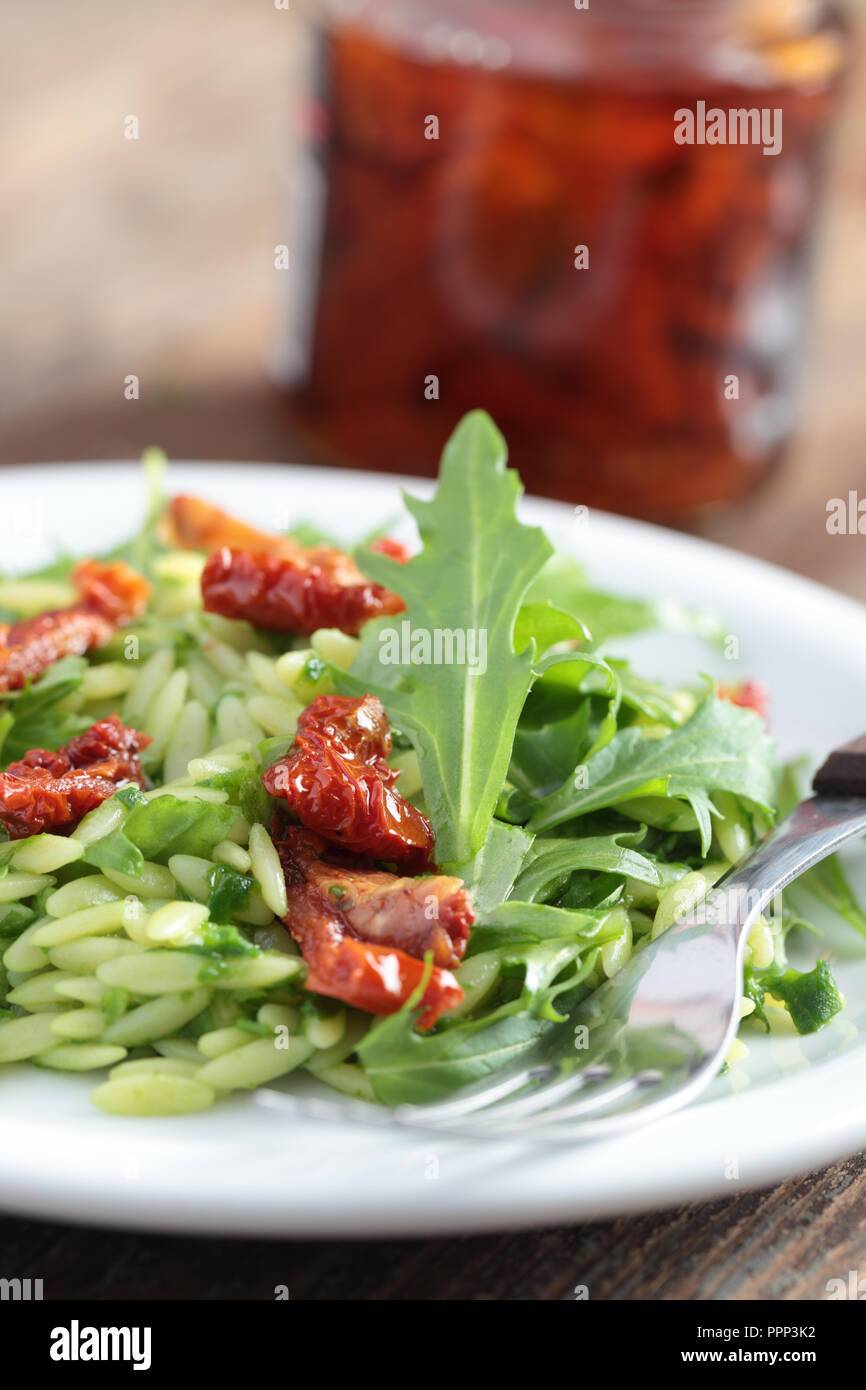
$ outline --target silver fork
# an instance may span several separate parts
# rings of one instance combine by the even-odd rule
[[[271,1109],[339,1122],[350,1120],[392,1129],[433,1131],[461,1137],[573,1142],[608,1137],[663,1117],[698,1097],[719,1071],[738,1027],[745,947],[752,924],[786,885],[852,838],[866,833],[866,735],[832,753],[814,779],[815,796],[803,802],[714,889],[693,916],[686,917],[634,956],[616,976],[594,992],[517,1067],[460,1090],[453,1098],[424,1105],[402,1105],[389,1110],[358,1101],[322,1100],[263,1088],[253,1093],[258,1103]]]

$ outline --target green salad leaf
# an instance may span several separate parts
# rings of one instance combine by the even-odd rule
[[[481,919],[506,899],[530,851],[533,839],[522,827],[494,819],[490,824],[484,843],[472,859],[462,866],[461,873],[466,889],[471,895],[477,918]]]
[[[690,718],[663,737],[646,737],[638,726],[621,729],[607,745],[588,760],[581,772],[536,805],[528,821],[529,830],[539,833],[578,816],[638,797],[657,796],[682,799],[690,805],[698,821],[703,853],[707,854],[711,839],[712,792],[728,790],[770,813],[773,805],[774,785],[773,746],[762,720],[753,712],[717,698],[711,691]]]
[[[29,682],[19,691],[7,692],[1,697],[5,708],[0,716],[0,758],[4,764],[20,759],[32,748],[56,749],[87,727],[90,721],[63,705],[81,686],[87,667],[86,658],[70,656],[55,662],[36,682]]]
[[[418,755],[427,812],[436,832],[437,854],[444,866],[462,866],[481,848],[506,776],[517,722],[532,678],[533,645],[516,650],[514,629],[526,589],[552,551],[542,530],[519,523],[514,510],[521,488],[517,474],[506,468],[505,442],[486,414],[474,411],[461,422],[444,451],[436,496],[429,502],[406,496],[406,504],[417,523],[423,547],[405,566],[374,552],[359,557],[369,576],[395,589],[406,602],[406,614],[365,625],[360,650],[349,675],[338,677],[340,688],[351,692],[372,691],[380,696],[393,722],[409,737]],[[385,662],[388,631],[433,641],[436,634],[461,634],[483,659],[412,664],[401,650],[398,661]]]
[[[645,839],[645,831],[630,832],[626,831],[603,836],[588,836],[584,838],[543,838],[536,841],[529,853],[525,867],[521,870],[514,887],[515,896],[528,902],[547,901],[558,889],[563,887],[574,872],[586,870],[617,874],[658,887],[662,881],[656,864],[633,848]]]
[[[660,601],[620,595],[595,590],[588,584],[584,570],[574,558],[558,551],[549,560],[526,594],[528,602],[548,601],[568,612],[586,627],[594,644],[605,645],[612,638],[624,637],[658,628],[676,633],[697,636],[715,643],[722,641],[723,630],[717,616],[672,600]]]
[[[133,788],[123,788],[116,796],[133,806],[121,825],[107,835],[88,844],[83,857],[84,862],[99,867],[108,867],[135,877],[140,876],[145,859],[165,863],[174,853],[208,857],[214,846],[225,837],[237,819],[237,810],[229,805],[198,800],[183,800],[168,794],[147,801]]]
[[[490,1015],[471,1020],[443,1032],[420,1034],[414,1028],[414,1013],[405,1009],[376,1023],[358,1045],[357,1052],[378,1100],[385,1104],[424,1103],[440,1099],[455,1088],[481,1079],[524,1054],[538,1042],[553,1026],[550,1021],[521,1011],[519,1003],[506,1005]]]

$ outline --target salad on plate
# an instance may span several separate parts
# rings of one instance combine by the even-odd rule
[[[196,496],[165,497],[161,457],[146,456],[153,500],[138,535],[109,555],[59,559],[41,572],[0,580],[0,1060],[94,1075],[93,1102],[112,1115],[141,1116],[203,1111],[231,1091],[268,1084],[302,1069],[339,1092],[384,1105],[436,1100],[515,1061],[568,1024],[576,1005],[700,900],[798,796],[795,770],[777,765],[764,690],[750,683],[717,687],[699,674],[687,689],[645,679],[616,649],[622,638],[672,621],[716,642],[720,632],[703,613],[595,590],[577,561],[516,515],[520,485],[497,429],[483,412],[472,412],[447,442],[433,499],[404,498],[419,537],[414,548],[383,533],[360,541],[352,556],[302,517],[290,533],[266,532]],[[785,942],[817,898],[866,935],[866,920],[836,859],[811,870],[752,930],[746,954],[742,1030],[816,1031],[844,1006],[826,958],[802,972],[788,966]]]

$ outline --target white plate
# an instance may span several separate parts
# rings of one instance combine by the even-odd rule
[[[564,1222],[711,1196],[777,1180],[866,1145],[866,1048],[858,1030],[866,1017],[866,946],[850,928],[831,927],[820,950],[830,946],[848,1008],[813,1038],[749,1039],[750,1057],[716,1082],[709,1099],[639,1134],[597,1146],[559,1150],[399,1136],[343,1125],[289,1123],[241,1095],[188,1118],[142,1120],[108,1118],[87,1101],[92,1079],[58,1076],[21,1065],[0,1072],[0,1202],[7,1210],[54,1218],[165,1230],[285,1236],[436,1234]],[[584,527],[564,505],[529,498],[523,516],[546,527],[555,543],[580,555],[596,583],[624,593],[669,596],[721,611],[740,646],[740,661],[727,661],[687,637],[643,637],[631,645],[648,673],[690,677],[701,669],[732,681],[755,675],[773,689],[773,727],[785,757],[805,750],[813,759],[866,726],[866,611],[853,602],[778,569],[680,534],[596,513]],[[47,562],[58,544],[80,553],[118,541],[140,522],[145,490],[135,464],[9,468],[0,473],[5,569]],[[300,468],[218,464],[174,466],[172,489],[198,491],[267,527],[311,518],[349,541],[399,512],[398,479]],[[424,495],[430,485],[412,479],[407,486]],[[864,856],[853,855],[855,876]]]

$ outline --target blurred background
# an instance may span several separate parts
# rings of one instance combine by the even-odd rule
[[[0,367],[0,463],[128,457],[155,443],[177,458],[331,462],[430,475],[445,437],[465,409],[481,404],[498,419],[529,490],[673,523],[787,564],[866,600],[862,535],[827,532],[828,500],[866,497],[866,94],[862,0],[838,8],[818,0],[608,0],[585,11],[560,0],[275,0],[43,0],[3,5],[5,75],[0,92],[2,337]],[[762,143],[676,143],[674,111],[705,106],[782,111],[782,151],[766,155]]]

